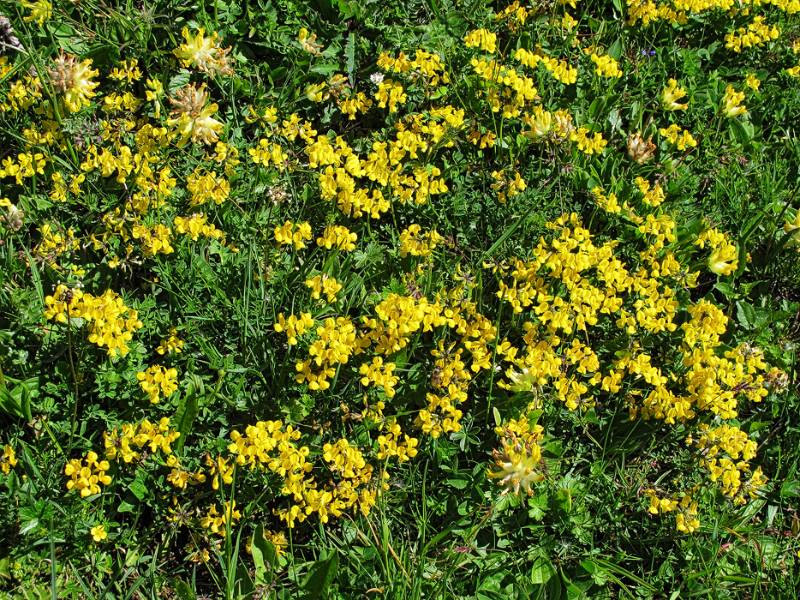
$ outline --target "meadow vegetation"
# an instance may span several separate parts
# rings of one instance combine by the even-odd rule
[[[0,0],[0,504],[0,598],[479,598],[797,598],[800,587],[800,428],[796,351],[800,335],[800,148],[794,122],[800,111],[800,0],[542,0],[537,2],[300,0],[104,2],[99,0]]]

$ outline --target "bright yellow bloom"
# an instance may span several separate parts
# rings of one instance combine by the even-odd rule
[[[107,539],[108,535],[105,529],[105,526],[101,524],[93,527],[90,529],[90,533],[94,542],[98,543],[103,541]]]
[[[742,103],[745,97],[744,92],[737,92],[733,86],[729,85],[726,88],[725,94],[723,100],[724,105],[722,111],[725,116],[729,118],[747,114],[747,109]]]
[[[31,12],[23,18],[23,21],[28,22],[34,22],[41,26],[52,17],[52,4],[47,0],[37,0],[33,1],[25,0],[21,0],[21,5]]]
[[[13,468],[17,465],[17,460],[15,452],[11,445],[6,444],[3,448],[3,452],[0,456],[0,470],[7,476]]]
[[[689,107],[687,103],[680,103],[679,100],[683,99],[687,94],[686,90],[680,86],[676,79],[670,79],[667,86],[662,90],[661,97],[662,106],[668,111],[685,110]]]
[[[496,34],[485,29],[477,29],[467,33],[464,39],[466,47],[471,48],[477,47],[486,52],[493,54],[496,50]]]
[[[141,388],[148,396],[151,403],[156,404],[163,398],[168,398],[178,389],[177,380],[177,369],[173,368],[167,368],[160,365],[152,365],[147,369],[136,374],[137,379]]]

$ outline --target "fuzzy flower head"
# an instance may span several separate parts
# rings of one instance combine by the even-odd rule
[[[91,68],[92,64],[91,58],[79,62],[76,56],[62,52],[55,61],[54,67],[48,71],[54,88],[63,96],[64,104],[69,111],[74,113],[79,111],[90,104],[90,98],[95,96],[94,90],[99,84],[91,79],[98,75],[98,71]]]
[[[178,145],[183,147],[188,141],[201,142],[207,145],[217,142],[219,132],[223,129],[223,124],[212,117],[217,113],[218,107],[216,103],[208,103],[208,95],[204,85],[188,84],[177,91],[174,98],[170,98],[170,102],[173,106],[171,117],[167,121],[168,125],[175,128],[175,132],[179,135]]]
[[[185,41],[173,52],[184,67],[194,67],[200,71],[212,75],[220,74],[225,75],[233,75],[233,69],[230,63],[229,53],[231,48],[222,48],[218,40],[218,33],[213,33],[210,37],[206,37],[204,28],[200,28],[193,34],[188,27],[183,27],[182,34]]]
[[[497,484],[503,487],[503,494],[524,492],[528,495],[533,494],[533,486],[544,479],[541,462],[542,458],[540,443],[543,436],[542,426],[529,424],[525,417],[518,420],[512,420],[503,428],[498,428],[501,436],[501,448],[493,451],[495,469],[488,473],[489,477],[498,480]]]
[[[627,142],[627,148],[629,157],[636,162],[640,164],[645,163],[653,157],[656,147],[651,138],[644,139],[644,138],[638,131],[637,133],[629,135]]]

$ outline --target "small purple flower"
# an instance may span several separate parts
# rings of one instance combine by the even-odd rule
[[[650,58],[655,56],[657,52],[653,49],[648,50],[646,49],[642,49],[641,52],[642,55]]]

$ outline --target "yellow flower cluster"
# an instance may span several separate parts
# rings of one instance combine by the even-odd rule
[[[75,113],[90,104],[90,98],[95,96],[95,90],[99,83],[91,79],[99,75],[98,71],[91,68],[93,60],[87,59],[80,61],[73,55],[62,52],[54,61],[54,65],[48,72],[54,89],[61,94],[64,105],[70,112]]]
[[[520,4],[519,0],[515,0],[495,15],[495,19],[499,21],[505,21],[510,31],[515,32],[527,21],[529,14],[529,10]]]
[[[506,118],[520,117],[526,105],[538,99],[538,91],[534,84],[534,80],[524,75],[520,75],[517,71],[510,67],[502,65],[496,61],[484,58],[472,58],[471,65],[476,74],[489,84],[487,91],[488,100],[492,112],[500,112]]]
[[[725,36],[725,47],[734,52],[739,53],[746,49],[754,47],[776,40],[780,35],[780,29],[776,26],[770,26],[764,22],[764,17],[760,15],[754,17],[751,23],[744,27],[740,27]]]
[[[230,529],[241,519],[241,512],[236,509],[236,504],[235,500],[230,500],[225,502],[221,512],[217,509],[217,505],[212,505],[201,519],[200,523],[203,528],[208,530],[212,533],[225,537]]]
[[[431,255],[436,246],[442,242],[443,238],[435,229],[423,233],[420,225],[416,224],[412,224],[400,233],[400,256],[404,257],[409,255],[419,257],[426,257]]]
[[[590,130],[584,127],[581,127],[576,130],[571,132],[570,136],[570,140],[575,143],[580,151],[588,155],[601,154],[606,147],[607,143],[600,132],[596,132],[593,136],[590,136]]]
[[[697,146],[697,142],[688,130],[684,130],[676,124],[671,124],[668,128],[659,128],[659,134],[663,136],[672,144],[676,146],[678,150],[682,151]]]
[[[287,319],[281,311],[278,316],[278,322],[274,324],[274,330],[279,333],[284,332],[287,334],[289,345],[297,345],[299,336],[310,330],[314,323],[311,313],[305,312],[301,313],[299,318],[294,315],[290,315]]]
[[[747,114],[747,109],[742,103],[744,100],[745,96],[744,92],[737,92],[732,85],[727,85],[723,100],[722,112],[726,117],[731,118]]]
[[[173,52],[184,67],[195,67],[200,71],[212,75],[232,75],[233,71],[229,56],[230,48],[223,49],[220,45],[218,39],[218,35],[215,31],[210,37],[206,37],[204,28],[199,28],[194,34],[185,26],[182,31],[184,42]]]
[[[501,448],[493,450],[494,468],[487,473],[489,477],[497,480],[497,484],[503,488],[503,494],[524,492],[528,495],[533,494],[533,486],[544,479],[544,471],[541,463],[542,457],[540,442],[543,438],[543,428],[537,424],[531,424],[525,416],[518,419],[511,419],[505,425],[497,427],[495,431],[500,438]]]
[[[217,103],[208,103],[209,95],[205,89],[205,85],[188,84],[176,91],[174,98],[169,98],[173,108],[167,121],[167,125],[173,128],[174,133],[178,138],[177,143],[179,147],[185,146],[189,141],[209,145],[216,143],[223,128],[223,123],[213,118],[219,109]]]
[[[388,398],[394,397],[395,393],[395,388],[400,378],[393,374],[396,365],[391,362],[384,363],[383,357],[377,356],[372,359],[371,363],[365,363],[360,366],[359,372],[362,376],[360,381],[363,386],[367,386],[371,384],[381,387]]]
[[[80,248],[80,242],[76,237],[73,229],[69,228],[65,231],[59,231],[55,229],[48,223],[44,223],[39,230],[41,236],[41,240],[34,250],[35,255],[43,259],[52,266],[56,266],[56,260],[62,255]]]
[[[490,187],[497,195],[498,202],[505,204],[507,200],[520,194],[527,188],[527,184],[518,172],[514,169],[513,177],[509,175],[504,171],[495,171],[491,172],[491,176],[494,180]]]
[[[193,207],[213,201],[216,205],[220,205],[229,197],[230,191],[230,183],[223,177],[217,175],[215,171],[204,172],[199,168],[193,171],[187,178],[187,189],[190,194],[190,201]]]
[[[43,89],[41,81],[39,77],[31,74],[27,74],[11,83],[3,101],[0,105],[0,111],[13,113],[27,110],[36,104],[43,97]],[[2,61],[0,63],[0,73],[4,70]],[[1,60],[7,57],[0,57],[0,62]]]
[[[324,293],[327,303],[335,302],[338,292],[342,290],[342,285],[334,278],[325,274],[320,274],[306,280],[305,284],[311,291],[311,295],[312,299],[319,300]]]
[[[636,177],[634,182],[642,195],[642,202],[650,208],[656,208],[664,202],[666,196],[660,184],[656,183],[654,185],[642,177]]]
[[[690,493],[681,493],[677,498],[665,497],[659,498],[655,490],[649,489],[644,492],[649,499],[649,503],[648,512],[654,515],[661,515],[672,512],[676,512],[676,530],[682,533],[692,533],[700,527],[700,522],[698,518],[698,505]]]
[[[310,475],[314,466],[308,461],[309,447],[298,447],[295,442],[300,438],[300,433],[290,426],[285,426],[279,421],[262,421],[247,427],[244,435],[237,431],[232,432],[229,450],[236,458],[236,463],[251,469],[267,469],[282,479],[281,494],[290,497],[293,503],[289,508],[277,510],[277,514],[292,529],[296,522],[302,522],[315,513],[323,524],[332,516],[337,518],[345,511],[357,505],[364,514],[368,514],[377,497],[372,466],[368,464],[360,450],[344,439],[322,445],[322,457],[329,471],[338,480],[322,487]]]
[[[384,108],[388,107],[390,113],[394,113],[398,111],[398,106],[405,104],[407,100],[407,96],[402,85],[390,79],[386,79],[378,85],[375,95],[379,107]]]
[[[379,460],[386,460],[390,458],[396,458],[399,463],[404,463],[417,456],[419,440],[403,433],[400,426],[397,422],[393,421],[386,424],[384,428],[384,433],[378,436],[377,440],[379,448],[376,457]]]
[[[526,136],[535,140],[548,136],[555,141],[562,141],[568,139],[574,130],[572,117],[566,110],[559,110],[555,112],[551,112],[544,109],[540,106],[536,104],[529,113],[522,115],[522,121],[530,129],[522,132]]]
[[[44,176],[44,169],[47,164],[47,160],[43,153],[30,153],[22,152],[17,155],[16,160],[10,156],[3,159],[0,171],[0,178],[10,177],[14,177],[17,184],[21,185],[26,178],[31,178],[38,174]]]
[[[52,4],[47,0],[21,0],[20,5],[30,11],[29,14],[22,18],[24,22],[34,22],[38,25],[41,26],[52,17]]]
[[[312,239],[312,233],[310,224],[306,222],[296,224],[288,220],[281,226],[274,227],[274,237],[277,243],[281,245],[292,245],[296,251],[306,247],[305,242]]]
[[[746,433],[737,427],[725,424],[712,428],[703,423],[699,427],[699,436],[696,440],[691,436],[687,439],[687,443],[696,447],[700,452],[701,457],[700,464],[708,470],[711,481],[719,483],[723,494],[733,499],[735,504],[745,504],[748,498],[756,498],[758,491],[767,483],[759,466],[746,481],[742,481],[742,475],[750,472],[750,460],[755,457],[757,445]]]
[[[355,120],[358,113],[365,113],[372,107],[373,103],[371,99],[367,97],[364,92],[358,92],[356,93],[351,93],[348,97],[339,99],[338,98],[337,103],[342,113],[348,116],[348,120]]]
[[[271,142],[265,138],[258,139],[256,146],[249,149],[248,151],[253,162],[258,165],[268,166],[271,164],[281,170],[286,168],[287,157],[280,144],[275,142]]]
[[[608,55],[599,55],[591,51],[590,58],[595,65],[595,73],[605,78],[617,78],[621,77],[623,73],[619,67],[618,61]]]
[[[395,57],[383,51],[379,56],[376,63],[379,68],[388,73],[399,73],[408,74],[413,78],[422,77],[427,85],[434,86],[451,81],[440,56],[417,48],[414,58],[410,58],[402,51]]]
[[[695,242],[700,248],[705,248],[707,243],[711,251],[708,260],[708,266],[711,271],[716,274],[725,276],[734,273],[738,267],[738,259],[739,253],[736,245],[731,242],[726,234],[714,228],[709,228],[702,232],[697,238]]]
[[[465,45],[469,48],[478,48],[486,52],[493,54],[496,50],[496,45],[497,39],[496,34],[483,28],[469,31],[464,38]]]
[[[315,391],[328,389],[331,385],[329,379],[335,375],[335,365],[346,364],[351,356],[359,349],[356,329],[351,320],[346,317],[331,318],[324,319],[323,323],[316,331],[318,338],[309,347],[309,359],[298,361],[295,366],[297,373],[296,379],[297,383],[308,383],[309,389]],[[315,368],[312,371],[312,363]]]
[[[316,242],[319,247],[323,247],[329,250],[334,248],[346,252],[350,252],[356,249],[355,243],[358,238],[357,234],[351,231],[346,226],[331,225],[326,227],[321,236],[316,239]]]
[[[662,90],[661,97],[661,102],[664,109],[669,111],[684,110],[688,109],[688,103],[681,103],[680,100],[686,97],[687,91],[682,87],[678,83],[676,79],[670,79],[666,87]]]
[[[152,365],[144,371],[137,372],[136,376],[139,383],[140,388],[148,395],[150,402],[154,404],[159,403],[162,398],[167,399],[177,390],[177,370],[174,368],[169,368],[159,365]]]
[[[106,290],[102,296],[94,296],[79,289],[71,289],[60,283],[53,294],[45,297],[45,318],[64,324],[74,319],[83,319],[89,326],[89,341],[101,347],[106,347],[109,356],[125,355],[129,352],[128,344],[132,339],[134,331],[142,327],[137,311],[127,307],[121,297],[111,290]]]
[[[566,60],[559,60],[548,56],[539,50],[536,52],[532,52],[523,48],[520,48],[515,51],[514,56],[515,60],[528,67],[535,68],[538,64],[542,64],[549,73],[558,81],[566,85],[574,84],[577,80],[578,71],[576,67],[571,67]]]
[[[174,252],[174,248],[172,245],[172,229],[165,225],[159,223],[151,225],[136,223],[131,229],[131,237],[140,242],[143,254],[148,257],[152,257],[158,254],[170,254]]]
[[[93,451],[89,451],[83,459],[72,459],[65,465],[64,474],[69,478],[66,485],[67,490],[78,490],[82,498],[101,493],[101,485],[109,485],[113,479],[106,473],[110,468],[110,463],[106,460],[99,460],[99,456]]]
[[[8,444],[4,445],[2,455],[0,455],[0,471],[7,476],[13,468],[17,465],[17,461],[16,454],[12,446]]]
[[[225,233],[212,224],[207,222],[207,218],[205,214],[201,213],[196,213],[188,217],[176,216],[174,220],[175,231],[179,234],[184,234],[190,237],[193,241],[197,241],[200,236],[207,238],[219,240],[224,242]]]
[[[141,448],[148,447],[151,454],[159,451],[166,457],[172,456],[172,449],[171,444],[180,437],[180,433],[170,428],[170,421],[169,417],[162,417],[157,424],[145,419],[137,424],[126,423],[110,431],[104,432],[105,457],[109,460],[122,460],[126,465],[142,458]]]

